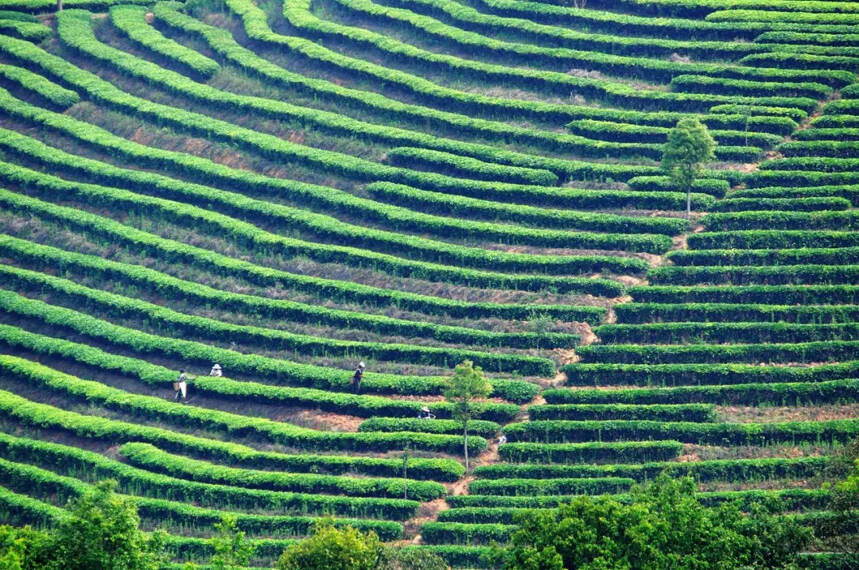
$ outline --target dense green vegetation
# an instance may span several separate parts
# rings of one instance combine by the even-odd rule
[[[292,568],[358,569],[763,568],[841,569],[857,567],[859,524],[855,463],[859,438],[859,2],[816,0],[186,0],[1,0],[0,13],[0,567],[217,569]]]

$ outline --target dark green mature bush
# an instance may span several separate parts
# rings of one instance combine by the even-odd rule
[[[859,215],[852,211],[826,211],[822,212],[782,211],[746,211],[739,212],[712,213],[704,217],[701,221],[710,231],[761,230],[776,230],[781,229],[794,231],[805,230],[817,230],[848,231],[856,228]]]
[[[836,130],[836,132],[825,134],[841,140],[803,140],[781,144],[778,148],[779,152],[787,157],[831,157],[848,159],[855,156],[857,151],[855,140],[859,140],[859,133],[854,133],[850,135],[842,130]],[[843,140],[849,137],[853,139],[851,141]],[[817,135],[822,135],[818,131]]]
[[[609,345],[593,344],[577,348],[577,353],[586,362],[641,364],[719,363],[748,362],[752,363],[771,362],[804,362],[804,363],[848,360],[856,356],[859,348],[859,341],[815,341],[803,343],[724,344],[716,345],[707,344],[671,345],[646,345],[624,344]]]
[[[680,454],[683,444],[677,441],[650,441],[648,442],[613,442],[607,443],[599,442],[577,443],[540,443],[520,442],[508,443],[498,447],[499,454],[503,461],[537,463],[638,463],[650,461],[663,461],[673,459]]]
[[[629,251],[663,251],[671,246],[665,236],[672,236],[684,231],[688,225],[684,220],[665,217],[628,216],[552,208],[548,197],[533,195],[537,202],[547,201],[546,208],[518,203],[506,203],[493,200],[433,192],[393,183],[379,182],[367,185],[365,190],[380,200],[423,211],[468,218],[485,218],[515,222],[520,224],[562,228],[566,230],[591,230],[595,233],[565,234],[566,243],[604,249],[623,249]],[[649,207],[652,200],[659,202],[659,196],[637,195],[624,191],[596,190],[577,190],[564,188],[554,191],[557,204],[582,209],[613,207]],[[546,230],[534,230],[545,234]]]
[[[821,508],[825,504],[827,493],[823,490],[794,489],[764,490],[754,489],[750,490],[714,492],[700,492],[695,495],[701,503],[712,506],[736,500],[744,510],[756,502],[769,499],[782,499],[787,508],[796,509]],[[468,495],[457,495],[447,499],[452,508],[472,507],[485,508],[535,508],[539,509],[554,508],[562,504],[568,503],[577,496],[546,495],[530,496]],[[617,501],[628,502],[631,498],[629,494],[613,495]]]
[[[473,473],[482,479],[502,480],[510,477],[519,478],[542,479],[592,477],[628,477],[640,482],[654,478],[664,471],[673,476],[690,476],[701,482],[709,481],[754,482],[775,479],[803,479],[815,476],[830,460],[826,457],[710,460],[691,462],[653,462],[637,465],[631,464],[609,465],[559,465],[502,463],[476,467]],[[448,497],[449,502],[455,503],[458,497]],[[547,395],[563,391],[559,391],[546,391]]]
[[[828,248],[859,247],[859,233],[847,231],[804,230],[773,230],[759,229],[718,232],[702,232],[689,235],[687,240],[689,249],[701,250],[706,249],[768,249],[803,248],[807,247]]]
[[[646,405],[615,403],[611,393],[603,393],[605,404],[597,403],[567,404],[563,398],[554,396],[555,391],[565,394],[572,393],[571,401],[575,401],[574,390],[548,390],[543,392],[549,405],[534,405],[527,407],[530,420],[640,420],[685,421],[710,422],[716,419],[714,405],[693,403],[685,404],[652,404],[648,402]],[[586,396],[591,395],[593,391],[583,390],[582,402],[588,402]],[[624,394],[631,390],[624,390]]]
[[[852,403],[859,400],[859,379],[812,382],[758,383],[704,386],[684,386],[615,390],[548,390],[543,393],[545,398],[560,409],[585,407],[623,408],[628,407],[649,409],[655,407],[655,412],[648,417],[644,412],[639,419],[664,419],[656,413],[660,408],[674,405],[703,406],[708,404],[756,406],[767,405],[801,405],[843,403]],[[544,415],[537,419],[579,419],[578,417]],[[681,421],[703,421],[688,416]],[[679,421],[682,419],[666,418],[670,421]],[[628,419],[621,415],[616,419]]]
[[[648,191],[676,191],[669,176],[640,176],[629,179],[627,183],[633,190]],[[691,190],[695,193],[702,193],[711,195],[717,198],[723,197],[730,188],[730,184],[727,180],[713,179],[702,179],[694,180]],[[721,202],[715,202],[711,208],[715,207]]]
[[[544,420],[508,424],[503,430],[509,440],[516,442],[579,443],[599,440],[606,442],[618,441],[653,440],[671,439],[688,443],[718,445],[765,445],[774,443],[845,442],[859,435],[859,420],[849,420],[813,421],[753,424],[681,422],[665,422],[638,420],[587,421]]]
[[[768,305],[742,302],[745,290],[739,291],[735,299],[730,299],[726,293],[726,300],[739,301],[734,303],[667,303],[662,299],[644,303],[626,303],[618,306],[618,322],[625,324],[638,324],[656,321],[669,322],[691,321],[706,322],[757,321],[775,323],[779,322],[812,324],[843,323],[854,321],[859,314],[859,309],[850,304],[850,296],[857,294],[854,285],[824,285],[825,289],[814,291],[806,294],[797,292],[791,296],[791,291],[784,286],[786,296],[779,300],[784,303],[800,303],[792,299],[815,299],[808,301],[811,306],[783,305]],[[835,301],[844,305],[814,305],[820,302],[818,295],[833,296],[843,292],[849,296]],[[719,289],[730,289],[730,287],[702,287],[704,295],[717,295]],[[769,295],[779,295],[783,286],[762,286]],[[677,287],[667,286],[664,290],[685,292],[688,287]],[[747,286],[756,290],[755,285]]]
[[[430,420],[415,418],[396,418],[374,417],[362,422],[358,428],[358,432],[397,432],[408,431],[426,433],[449,434],[458,434],[462,432],[462,422],[457,420],[439,419]],[[468,432],[490,439],[494,437],[500,429],[500,424],[484,420],[469,420],[467,426]]]
[[[566,365],[563,369],[567,377],[567,384],[579,386],[621,385],[662,386],[707,385],[725,385],[759,383],[821,382],[856,377],[859,373],[859,361],[849,361],[844,363],[817,365],[802,367],[764,366],[749,364],[578,364]]]
[[[748,250],[726,249],[704,250],[680,250],[671,252],[666,257],[677,266],[711,266],[715,265],[734,266],[745,265],[768,266],[796,265],[813,263],[820,265],[847,265],[859,263],[859,247],[847,247],[843,248],[811,248],[789,249],[756,249]]]
[[[822,99],[828,96],[833,90],[829,87],[820,83],[806,82],[779,82],[753,81],[742,79],[735,79],[712,77],[701,75],[675,75],[671,80],[670,85],[673,91],[693,93],[714,93],[734,95],[768,97],[775,96],[808,97],[818,99]]]
[[[476,495],[532,496],[537,495],[576,495],[580,494],[597,495],[608,493],[616,493],[628,490],[634,483],[633,479],[620,477],[598,477],[596,478],[566,478],[544,479],[516,479],[512,478],[496,479],[479,479],[469,483],[469,493]]]
[[[759,266],[727,265],[723,266],[664,266],[651,271],[648,275],[650,282],[659,285],[728,284],[735,285],[783,285],[852,284],[859,282],[859,265],[805,265]]]
[[[659,314],[665,316],[665,320],[688,320],[667,316],[685,309],[678,303],[697,303],[688,309],[697,315],[689,320],[729,320],[728,314],[732,311],[743,311],[738,303],[747,304],[748,311],[760,310],[755,317],[748,317],[744,320],[788,320],[794,322],[833,322],[854,320],[850,307],[842,307],[843,316],[839,318],[826,317],[838,309],[834,305],[859,305],[859,285],[806,285],[802,286],[782,285],[712,286],[660,286],[650,285],[630,288],[629,293],[637,303],[624,304],[616,309],[623,309],[625,316],[621,322],[645,322]],[[802,305],[828,305],[831,307],[797,306]],[[712,312],[703,304],[711,304]],[[652,317],[645,316],[647,311],[651,311]],[[802,314],[809,316],[803,319],[797,317]],[[665,302],[674,304],[661,307]],[[725,317],[715,317],[722,313]],[[713,316],[705,316],[705,312]]]
[[[596,327],[593,332],[600,338],[602,343],[659,344],[734,343],[797,343],[836,340],[859,340],[859,324],[790,324],[781,322],[776,323],[686,323],[609,324]]]
[[[763,197],[747,198],[732,198],[719,201],[711,210],[716,212],[739,211],[784,210],[797,212],[804,211],[845,210],[851,206],[850,200],[842,197],[797,197],[767,198]]]
[[[465,545],[478,544],[489,544],[493,542],[506,542],[515,527],[510,525],[488,524],[472,524],[437,522],[427,522],[421,528],[422,540],[428,544],[461,544]]]

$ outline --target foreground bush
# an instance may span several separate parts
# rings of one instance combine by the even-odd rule
[[[363,533],[353,528],[335,528],[330,522],[321,521],[316,527],[311,537],[286,549],[279,559],[276,566],[277,570],[444,570],[449,567],[440,557],[427,550],[409,550],[386,547],[373,532]]]
[[[695,498],[695,485],[689,477],[675,482],[663,476],[647,488],[634,494],[631,504],[622,504],[608,497],[593,498],[581,497],[555,510],[527,512],[517,517],[519,528],[513,533],[511,547],[499,555],[506,569],[532,568],[541,570],[627,568],[706,568],[713,569],[786,567],[796,559],[797,554],[810,540],[811,532],[790,519],[774,517],[779,505],[755,506],[747,517],[736,504],[726,504],[716,509],[703,508]]]

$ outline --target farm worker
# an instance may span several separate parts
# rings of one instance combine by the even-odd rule
[[[222,375],[222,369],[220,365],[221,364],[215,363],[212,368],[210,372],[210,376],[217,377],[221,377]]]
[[[178,401],[181,395],[184,399],[184,395],[187,389],[187,377],[184,370],[180,370],[180,373],[177,379],[173,384],[174,392],[175,390],[174,399],[176,401]]]
[[[498,444],[499,446],[507,443],[507,439],[505,434],[502,433],[498,439]]]
[[[363,373],[365,368],[365,364],[362,360],[358,365],[356,369],[352,378],[352,386],[355,393],[359,393],[360,389],[360,385],[363,378]]]
[[[180,374],[177,380],[174,384],[174,388],[176,391],[174,399],[178,401],[181,395],[182,400],[185,401],[187,400],[187,377],[184,370],[180,370]]]
[[[424,406],[421,408],[421,412],[419,416],[419,419],[434,419],[435,417],[430,411],[429,407],[428,406]]]

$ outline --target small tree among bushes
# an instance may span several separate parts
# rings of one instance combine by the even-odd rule
[[[316,523],[312,536],[286,549],[281,556],[276,566],[277,570],[447,570],[448,566],[441,558],[429,552],[388,547],[382,543],[374,532],[363,533],[351,527],[336,528],[329,519],[324,519]]]
[[[479,366],[475,366],[471,360],[466,360],[455,367],[453,376],[449,379],[443,395],[447,401],[453,404],[452,416],[462,423],[464,442],[464,454],[466,474],[469,470],[468,441],[468,434],[467,425],[474,415],[475,411],[475,400],[486,398],[492,392],[492,387]]]
[[[704,163],[713,160],[715,156],[714,151],[716,144],[705,125],[701,124],[696,118],[680,119],[677,124],[669,133],[663,151],[661,166],[669,175],[677,190],[686,191],[687,201],[686,215],[687,219],[691,217],[691,190],[694,180],[699,175]]]

